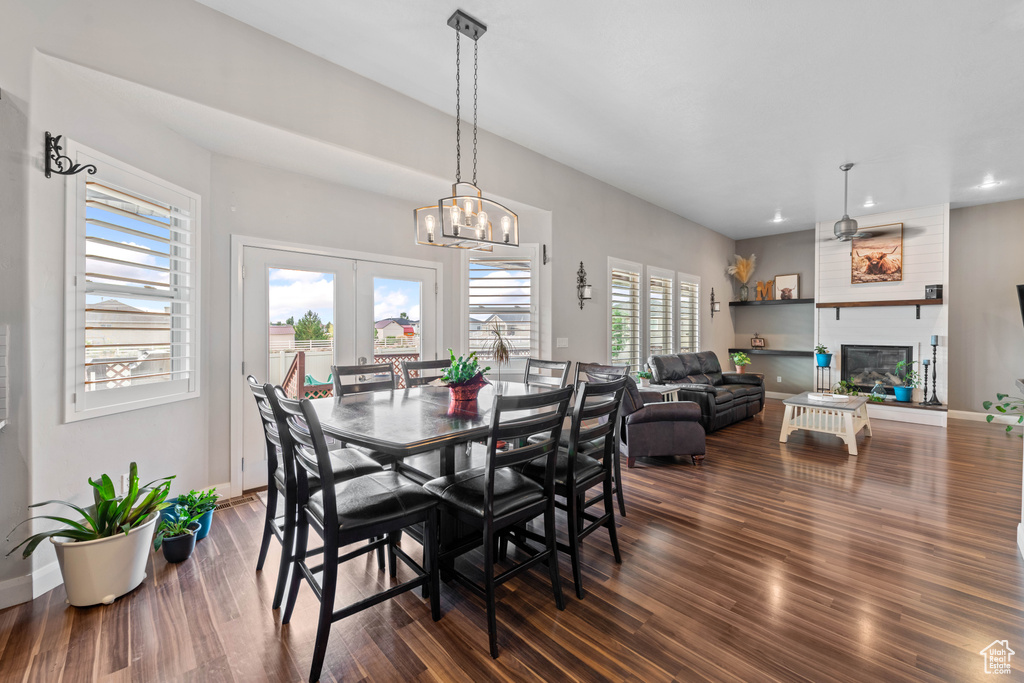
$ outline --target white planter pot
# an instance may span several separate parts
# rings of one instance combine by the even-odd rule
[[[644,387],[649,387],[650,385],[650,381],[652,381],[648,378],[641,378],[641,386]]]
[[[98,604],[110,604],[117,598],[135,589],[146,577],[146,567],[159,513],[153,512],[145,522],[128,533],[90,541],[78,542],[49,539],[54,545],[63,578],[69,604],[80,607]]]

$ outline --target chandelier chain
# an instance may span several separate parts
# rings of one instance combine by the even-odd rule
[[[460,79],[461,63],[460,40],[461,33],[456,30],[456,134],[456,183],[461,182],[461,100]]]
[[[474,39],[474,79],[473,102],[473,184],[477,186],[477,126],[478,94],[478,41]]]

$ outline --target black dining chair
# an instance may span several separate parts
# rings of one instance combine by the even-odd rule
[[[524,379],[526,385],[542,385],[558,387],[565,387],[568,378],[571,361],[553,361],[527,358]]]
[[[440,359],[436,360],[416,361],[402,361],[402,370],[405,387],[410,388],[427,384],[437,378],[441,373],[434,375],[427,375],[424,371],[441,370],[447,369],[451,364],[451,359]]]
[[[602,526],[608,530],[615,562],[622,563],[616,533],[612,486],[613,464],[617,454],[618,417],[627,380],[624,375],[606,382],[581,382],[577,385],[572,422],[567,447],[560,447],[555,466],[555,494],[564,500],[555,504],[567,512],[568,544],[558,543],[558,549],[570,555],[576,596],[583,599],[581,560],[583,539]],[[539,483],[547,476],[547,458],[538,458],[522,467],[522,472]],[[525,529],[516,529],[512,534],[513,543],[517,535],[542,542],[545,538]],[[587,491],[598,485],[602,486],[602,494],[587,501]],[[603,503],[603,513],[598,515],[589,514],[587,509],[599,503]],[[589,447],[586,453],[580,451],[585,444]],[[593,447],[600,442],[600,448]]]
[[[391,362],[377,364],[366,364],[346,366],[332,366],[332,376],[334,396],[341,397],[366,392],[391,391],[397,388],[397,379]],[[391,456],[372,449],[359,446],[351,446],[385,466],[393,466],[395,459]]]
[[[557,609],[565,609],[560,583],[555,533],[554,468],[562,426],[573,392],[571,386],[560,389],[518,396],[494,396],[485,466],[466,470],[431,480],[423,487],[439,498],[451,524],[460,523],[472,528],[465,536],[453,540],[442,548],[440,559],[459,581],[486,601],[490,654],[498,658],[495,590],[498,585],[539,563],[548,564]],[[543,550],[529,549],[530,558],[496,576],[494,572],[498,535],[514,525],[524,524],[540,515],[544,515],[544,527],[547,541]],[[454,559],[477,547],[483,549],[484,587],[480,586],[454,567]],[[548,462],[543,481],[537,482],[514,469],[540,458]],[[538,434],[547,435],[542,441],[526,442],[527,437]],[[497,450],[500,441],[505,441],[507,450]]]
[[[604,382],[619,377],[628,376],[629,366],[625,365],[609,365],[597,363],[586,363],[578,362],[575,369],[574,380],[574,387],[581,381],[588,381]],[[621,484],[621,455],[620,440],[616,439],[614,448],[613,463],[613,490],[617,499],[620,515],[626,517],[623,488]],[[579,450],[587,455],[591,449],[589,443],[582,443]]]
[[[315,410],[309,400],[280,399],[279,404],[286,417],[286,425],[294,446],[294,458],[297,465],[300,514],[297,529],[293,568],[282,624],[290,622],[301,581],[305,580],[320,603],[318,626],[309,678],[311,683],[319,680],[332,623],[420,586],[429,597],[432,620],[440,620],[439,581],[437,558],[437,498],[395,470],[377,472],[341,481],[335,478],[323,431]],[[391,577],[396,577],[398,558],[411,569],[415,577],[337,610],[334,606],[339,564],[385,546],[388,550]],[[398,545],[398,532],[418,523],[423,525],[423,560],[422,567]],[[321,537],[323,544],[320,565],[307,562],[307,545],[310,527]],[[363,540],[370,541],[367,545],[340,555],[340,549]],[[307,484],[312,476],[319,477],[320,489],[315,491]]]
[[[279,609],[283,598],[294,545],[296,522],[298,514],[296,477],[292,455],[292,442],[277,404],[278,398],[284,396],[283,391],[268,384],[262,385],[250,374],[246,380],[255,398],[263,426],[267,449],[268,483],[265,520],[256,571],[263,571],[271,537],[276,538],[282,545],[281,557],[272,608]],[[352,449],[332,450],[332,463],[336,479],[341,480],[381,470],[382,466],[365,455]],[[319,481],[314,478],[309,485],[319,488]],[[378,555],[379,562],[384,563],[382,550]],[[283,514],[277,515],[279,506],[283,508]]]

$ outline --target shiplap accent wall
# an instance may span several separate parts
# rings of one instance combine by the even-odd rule
[[[818,303],[923,299],[926,285],[943,284],[945,300],[941,306],[922,306],[919,320],[914,306],[855,308],[840,309],[840,320],[835,320],[835,309],[816,309],[815,329],[818,341],[827,345],[833,354],[834,381],[841,377],[841,345],[848,344],[908,345],[914,347],[914,360],[931,359],[930,336],[939,335],[937,362],[937,395],[943,403],[947,403],[948,359],[947,351],[949,279],[949,204],[944,204],[900,211],[856,217],[861,229],[893,223],[903,223],[903,280],[898,282],[851,284],[851,243],[834,240],[833,222],[818,223],[816,237],[815,299]],[[923,389],[915,391],[915,401],[923,400]]]

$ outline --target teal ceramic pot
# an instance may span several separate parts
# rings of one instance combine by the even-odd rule
[[[831,363],[832,354],[830,353],[823,354],[819,353],[815,353],[816,361],[818,367],[829,367]]]
[[[897,386],[894,387],[895,397],[898,402],[910,402],[912,398],[913,387]]]

